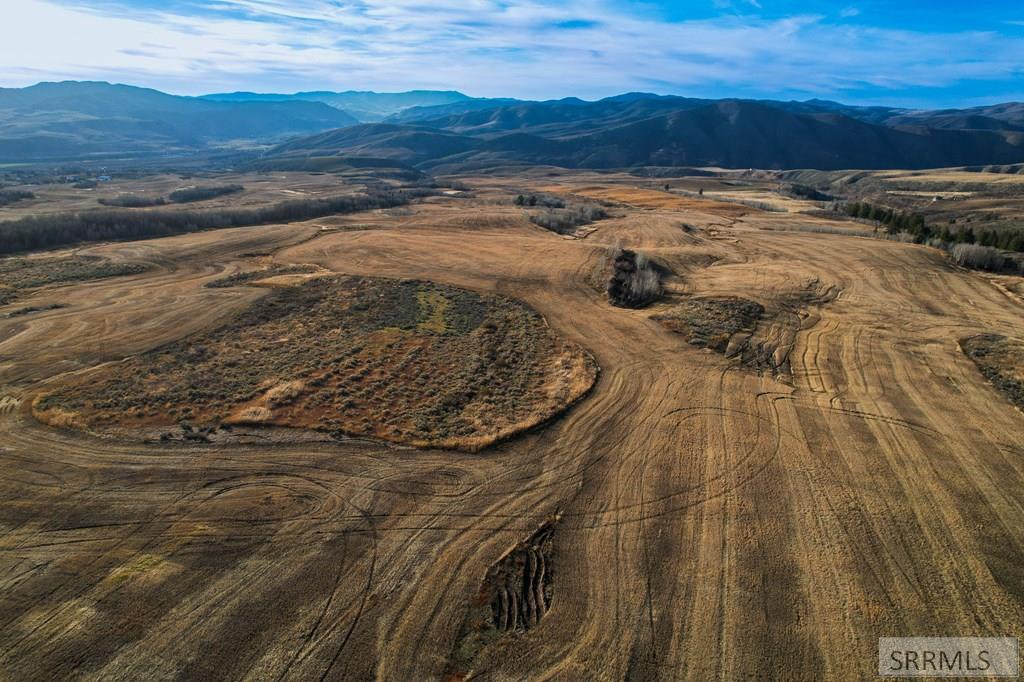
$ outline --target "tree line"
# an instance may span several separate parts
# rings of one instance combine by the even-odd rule
[[[954,230],[945,225],[940,229],[927,224],[923,215],[919,213],[898,211],[863,202],[854,202],[846,205],[845,211],[850,217],[872,220],[886,226],[889,234],[908,233],[916,243],[929,243],[936,240],[952,245],[961,244],[977,245],[1015,252],[1024,252],[1024,231],[1017,229],[998,230],[985,229],[976,231],[970,226]]]
[[[165,205],[169,203],[188,203],[202,201],[243,191],[243,185],[231,184],[233,185],[211,186],[203,187],[199,186],[185,188],[171,192],[166,199],[159,196],[148,196],[125,194],[112,197],[102,197],[97,200],[100,205],[128,208],[145,208]]]
[[[171,202],[178,203],[186,203],[206,200],[243,191],[244,186],[236,184],[228,184],[230,185],[210,186],[198,186],[185,188],[171,192],[168,197]]]
[[[927,224],[922,213],[902,212],[861,202],[846,204],[845,210],[848,215],[859,218],[873,220],[885,226],[888,233],[894,237],[944,250],[949,253],[954,262],[966,267],[997,272],[1024,272],[1024,259],[1013,257],[1011,252],[1024,252],[1024,233],[1020,230],[979,230],[977,234],[970,226],[951,231],[948,225],[938,229]]]
[[[35,194],[31,191],[17,190],[0,190],[0,206],[4,206],[15,203],[22,200],[35,198]]]
[[[432,191],[419,188],[373,190],[362,194],[324,198],[294,199],[263,207],[231,207],[195,210],[154,209],[150,210],[96,210],[38,215],[0,223],[0,255],[66,246],[85,242],[127,240],[168,236],[201,230],[303,221],[329,215],[393,207],[403,205],[418,197],[430,195]]]
[[[846,205],[845,210],[847,215],[856,218],[874,221],[886,226],[891,233],[906,232],[913,234],[926,228],[925,217],[921,213],[899,211],[863,202],[854,202]]]

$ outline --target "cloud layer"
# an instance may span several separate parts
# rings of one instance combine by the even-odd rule
[[[838,6],[833,13],[765,17],[753,1],[715,3],[720,10],[694,19],[672,19],[599,0],[570,0],[558,3],[533,0],[207,0],[145,6],[138,0],[17,0],[0,27],[0,80],[5,85],[24,85],[41,80],[102,79],[147,85],[185,94],[238,89],[264,90],[457,88],[474,95],[546,98],[573,95],[595,97],[633,90],[705,95],[832,97],[856,100],[953,97],[963,83],[989,84],[1004,93],[1024,76],[1024,43],[1018,30],[928,32],[870,26],[855,6]]]

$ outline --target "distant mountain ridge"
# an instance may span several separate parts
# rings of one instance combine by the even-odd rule
[[[23,162],[185,156],[230,150],[240,159],[277,143],[255,161],[256,166],[327,169],[352,163],[432,170],[478,169],[511,164],[544,164],[583,168],[625,168],[639,166],[713,166],[778,169],[913,168],[956,166],[1012,165],[1024,162],[1024,103],[1008,103],[964,109],[920,110],[879,106],[853,106],[825,100],[789,101],[730,99],[715,100],[646,93],[627,93],[591,102],[572,97],[546,101],[476,98],[454,91],[365,92],[357,91],[284,94],[235,93],[182,97],[133,86],[71,81],[0,90],[0,162]],[[355,111],[371,123],[362,123],[345,109]]]
[[[0,161],[36,161],[89,158],[116,155],[159,155],[189,153],[214,145],[243,140],[271,142],[285,138],[359,123],[352,116],[320,102],[221,102],[170,95],[154,90],[110,83],[69,81],[60,83],[42,83],[22,89],[0,89]]]
[[[342,137],[328,133],[285,143],[259,161],[273,166],[275,157],[295,168],[299,159],[308,159],[322,168],[329,167],[331,158],[352,154],[364,158],[388,159],[425,170],[450,170],[514,164],[546,164],[578,168],[615,168],[639,166],[712,166],[779,169],[910,168],[1016,163],[1024,160],[1024,105],[1009,104],[965,110],[921,111],[881,107],[854,107],[825,101],[789,102],[742,100],[712,100],[630,93],[593,102],[571,98],[541,102],[519,102],[493,107],[448,105],[413,109],[387,119],[388,127],[358,126],[346,129]]]
[[[456,91],[415,90],[395,93],[380,93],[369,91],[350,91],[336,92],[324,91],[302,92],[291,94],[269,94],[242,92],[203,95],[203,99],[218,101],[278,101],[312,101],[324,103],[348,113],[361,122],[377,122],[410,109],[422,107],[449,106],[494,106],[515,100],[491,100],[484,98],[473,98]]]

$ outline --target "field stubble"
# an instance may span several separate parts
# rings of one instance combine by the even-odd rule
[[[0,343],[0,493],[3,509],[0,669],[8,677],[250,677],[284,679],[433,679],[455,673],[481,679],[869,679],[875,676],[877,637],[898,634],[1014,635],[1024,631],[1024,425],[1019,412],[989,384],[956,342],[981,331],[1012,337],[1022,314],[1019,304],[979,275],[953,268],[935,251],[907,244],[777,228],[816,219],[629,189],[631,178],[558,180],[578,194],[618,196],[625,214],[576,242],[531,227],[520,210],[441,199],[401,216],[374,216],[374,229],[302,234],[302,226],[273,226],[101,247],[110,258],[142,257],[158,266],[130,286],[116,277],[66,288],[77,307],[0,322],[0,330],[19,330]],[[239,253],[274,250],[277,263],[311,264],[355,277],[410,279],[519,298],[544,316],[553,333],[590,350],[603,371],[592,392],[559,421],[478,453],[397,449],[373,442],[278,444],[124,443],[35,424],[26,399],[74,378],[60,373],[158,349],[192,334],[206,334],[269,294],[259,287],[204,288],[204,284],[244,268]],[[810,307],[791,339],[788,384],[694,347],[650,318],[663,310],[614,308],[587,280],[618,242],[663,261],[680,279],[671,293],[756,301],[767,310],[815,280],[841,295]],[[509,609],[524,592],[528,575],[534,607]],[[557,517],[551,536],[536,534]],[[61,343],[59,357],[41,339]]]

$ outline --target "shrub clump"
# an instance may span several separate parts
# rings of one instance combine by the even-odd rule
[[[641,308],[656,300],[661,294],[661,273],[659,268],[644,254],[617,247],[611,251],[611,274],[607,286],[607,293],[610,301],[617,306],[631,308]]]
[[[549,208],[566,208],[566,203],[563,199],[551,195],[541,194],[531,194],[525,195],[521,194],[516,197],[515,202],[516,206],[523,206],[532,207],[539,206]]]
[[[949,252],[952,259],[960,266],[997,272],[1013,268],[1015,264],[1013,260],[1004,256],[1001,251],[993,247],[974,244],[961,243],[953,245]]]
[[[201,201],[228,195],[240,192],[244,190],[243,186],[236,184],[212,186],[203,187],[199,186],[185,188],[174,191],[169,194],[170,201],[176,203],[187,203]]]
[[[579,227],[608,217],[607,213],[602,207],[595,204],[581,204],[565,208],[549,208],[543,212],[531,215],[530,220],[536,225],[560,234],[571,234]]]
[[[5,206],[24,200],[35,198],[35,194],[31,191],[19,190],[0,190],[0,206]]]
[[[812,201],[823,202],[831,201],[835,198],[826,193],[822,192],[816,188],[808,185],[793,183],[786,188],[782,193],[799,199],[804,199]]]
[[[6,315],[7,318],[12,318],[19,317],[35,313],[65,308],[68,305],[59,303],[53,303],[39,306],[28,306],[14,310]]]
[[[149,269],[146,265],[135,263],[116,263],[97,256],[69,256],[65,257],[33,258],[10,258],[0,259],[0,288],[5,287],[16,290],[29,289],[54,284],[97,279],[141,273]]]
[[[67,256],[44,258],[0,258],[0,305],[7,305],[20,297],[28,290],[48,285],[142,273],[149,268],[145,265],[137,263],[116,263],[97,256]]]
[[[120,195],[113,197],[102,197],[97,200],[99,204],[106,206],[129,208],[142,208],[166,205],[167,201],[162,197],[149,197],[137,195]]]
[[[701,347],[705,347],[724,353],[728,350],[730,341],[735,334],[752,334],[764,313],[764,307],[758,303],[744,299],[725,297],[690,297],[685,299],[668,312],[654,318],[670,330],[683,335],[690,344]]]

